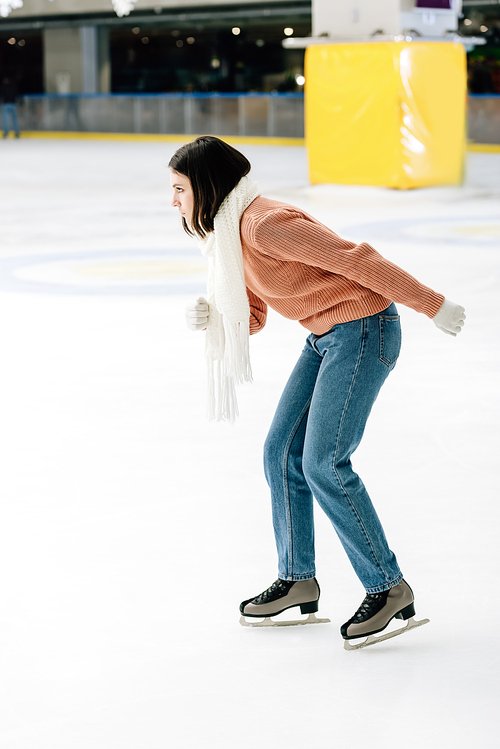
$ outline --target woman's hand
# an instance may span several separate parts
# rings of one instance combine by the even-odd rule
[[[437,327],[445,333],[450,335],[455,336],[460,332],[464,325],[466,317],[465,313],[465,309],[461,306],[445,299],[440,309],[433,319],[433,321]]]
[[[207,327],[209,314],[209,306],[207,300],[203,297],[199,297],[196,302],[188,304],[186,308],[186,320],[188,328],[193,331],[203,330]]]

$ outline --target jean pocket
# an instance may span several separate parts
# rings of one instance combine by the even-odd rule
[[[401,332],[400,319],[399,315],[391,316],[379,315],[379,327],[380,341],[379,358],[383,363],[392,368],[394,367],[399,355],[401,346]]]

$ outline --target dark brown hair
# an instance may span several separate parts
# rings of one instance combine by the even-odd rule
[[[192,236],[197,235],[203,238],[214,229],[214,218],[222,202],[244,176],[248,174],[251,168],[250,163],[243,154],[215,136],[200,136],[193,141],[184,145],[176,151],[169,163],[170,168],[189,179],[193,192],[194,202],[191,226],[182,218],[183,229]]]

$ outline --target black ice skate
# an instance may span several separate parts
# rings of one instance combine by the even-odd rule
[[[354,616],[341,627],[341,634],[345,641],[343,646],[347,650],[356,650],[399,635],[429,622],[429,619],[415,621],[414,595],[409,585],[403,579],[399,584],[389,590],[374,594],[368,594]],[[383,631],[394,618],[408,621],[405,627],[375,638],[376,633]],[[351,645],[349,639],[366,638],[362,643]]]
[[[243,626],[257,627],[280,626],[288,626],[313,623],[329,623],[330,619],[319,619],[314,615],[318,610],[318,604],[320,593],[320,589],[316,579],[312,578],[307,580],[295,581],[276,580],[267,590],[255,597],[242,602],[240,606],[241,617],[239,623]],[[270,618],[279,614],[286,610],[300,605],[301,614],[309,614],[308,618],[303,620],[298,619],[287,621],[274,621]],[[246,621],[252,619],[263,619],[263,621]]]

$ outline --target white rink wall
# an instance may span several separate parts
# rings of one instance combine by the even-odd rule
[[[497,582],[499,355],[497,328],[500,154],[469,154],[465,186],[395,193],[378,187],[308,186],[304,148],[242,146],[266,195],[299,205],[348,238],[366,241],[427,284],[467,308],[467,326],[457,339],[443,335],[428,319],[402,307],[404,350],[376,405],[354,463],[368,487],[405,575],[416,592],[417,618],[430,617],[431,624],[406,636],[354,653],[345,653],[338,628],[361,603],[363,592],[330,525],[317,511],[317,567],[322,592],[320,615],[332,619],[331,625],[260,630],[239,627],[238,602],[266,588],[277,577],[267,489],[261,467],[261,448],[278,397],[307,334],[302,328],[271,313],[267,328],[251,340],[255,383],[240,390],[241,417],[235,426],[208,424],[205,419],[203,336],[186,330],[183,310],[190,297],[203,293],[205,268],[195,243],[183,234],[171,202],[166,165],[178,143],[23,140],[2,143],[0,284],[1,416],[0,631],[1,702],[0,743],[3,749],[151,749],[178,748],[298,749],[304,745],[381,749],[390,741],[412,749],[492,749],[497,746],[498,646],[494,625],[500,615]]]

